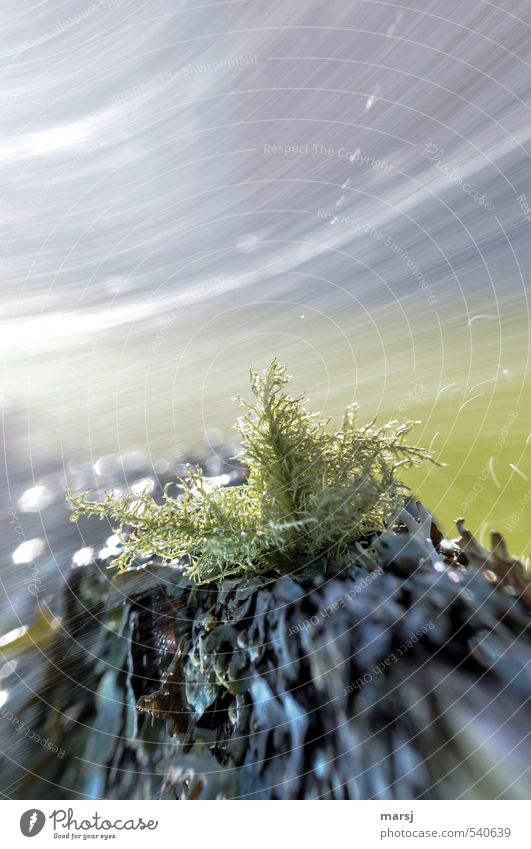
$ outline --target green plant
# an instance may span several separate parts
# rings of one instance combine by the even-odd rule
[[[120,568],[127,568],[139,555],[154,554],[168,561],[178,557],[188,557],[187,574],[198,583],[268,571],[282,573],[323,556],[330,568],[342,566],[354,541],[387,528],[403,504],[405,487],[396,476],[396,468],[430,458],[427,450],[403,442],[415,421],[397,426],[395,421],[375,429],[374,421],[363,427],[355,427],[356,405],[347,408],[341,429],[334,433],[327,429],[329,422],[304,409],[304,396],[291,397],[284,389],[290,380],[284,365],[274,360],[262,374],[251,370],[250,379],[254,402],[241,402],[246,411],[236,425],[244,445],[240,457],[250,467],[247,485],[214,488],[199,469],[190,469],[188,478],[180,481],[182,491],[175,497],[166,489],[161,505],[148,495],[116,499],[110,492],[102,503],[91,502],[87,493],[67,495],[74,509],[71,520],[76,521],[83,513],[116,522],[125,549],[115,562]]]

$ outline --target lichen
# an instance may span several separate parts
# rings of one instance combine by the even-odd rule
[[[125,547],[114,563],[122,570],[147,553],[169,561],[186,557],[188,576],[198,583],[262,573],[283,574],[301,566],[324,558],[328,568],[341,568],[355,542],[387,529],[403,506],[405,486],[396,475],[397,468],[432,458],[427,451],[404,441],[416,422],[375,426],[374,420],[362,427],[356,425],[356,404],[347,408],[340,431],[329,431],[329,422],[304,408],[304,394],[292,397],[285,390],[290,379],[285,365],[274,360],[264,372],[250,371],[253,402],[241,401],[245,412],[236,424],[243,446],[240,458],[249,468],[248,484],[233,487],[213,486],[199,468],[190,468],[188,478],[180,480],[180,491],[173,496],[167,486],[161,504],[147,494],[117,498],[111,491],[102,502],[91,501],[89,492],[67,496],[74,509],[71,519],[76,522],[81,515],[93,515],[114,523]]]

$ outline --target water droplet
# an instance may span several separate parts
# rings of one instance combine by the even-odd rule
[[[54,496],[51,490],[44,485],[39,484],[26,490],[17,502],[19,509],[23,512],[38,512],[44,509],[52,503]]]
[[[170,468],[170,464],[168,460],[164,458],[161,458],[156,460],[153,464],[153,469],[156,475],[161,475],[166,474]]]
[[[72,559],[75,566],[80,567],[89,565],[93,560],[94,556],[94,552],[92,547],[84,547],[75,552]]]
[[[230,481],[230,477],[227,473],[215,476],[203,478],[203,484],[206,491],[210,491],[220,486],[226,486]]]
[[[152,478],[148,477],[144,477],[134,482],[131,486],[131,490],[134,495],[139,496],[143,494],[151,494],[155,487],[155,482]]]
[[[118,549],[105,546],[99,551],[98,555],[99,559],[104,560],[111,558],[116,558],[122,552]]]
[[[365,111],[368,111],[374,104],[378,95],[380,90],[380,86],[378,85],[377,85],[373,94],[369,96],[366,102],[365,109]]]
[[[24,625],[25,626],[20,626],[0,636],[0,647],[4,647],[26,635],[28,631],[28,627]]]
[[[4,679],[10,676],[16,669],[18,664],[18,660],[10,660],[2,665],[0,668],[0,679]]]
[[[22,543],[16,548],[12,555],[13,562],[16,564],[21,564],[30,563],[43,552],[45,547],[44,540],[41,538],[33,538]]]
[[[121,542],[120,537],[116,534],[114,534],[107,538],[106,543],[107,546],[115,548],[121,546]]]
[[[117,454],[108,454],[100,457],[93,466],[94,470],[98,476],[106,476],[116,474],[120,469],[120,460]]]

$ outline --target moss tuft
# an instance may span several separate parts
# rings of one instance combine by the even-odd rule
[[[254,401],[240,401],[245,411],[236,426],[241,435],[243,449],[240,456],[250,469],[247,485],[213,488],[200,469],[191,469],[188,478],[181,481],[182,492],[173,497],[166,488],[161,505],[148,495],[118,499],[110,492],[100,504],[90,501],[88,492],[67,496],[74,509],[72,520],[76,522],[81,515],[94,515],[116,524],[125,548],[114,564],[123,569],[147,552],[168,561],[186,556],[188,576],[198,583],[267,572],[282,574],[324,556],[330,568],[341,568],[354,541],[386,529],[403,505],[405,487],[396,476],[397,468],[432,458],[426,450],[404,442],[415,422],[398,425],[395,421],[376,428],[373,421],[363,427],[356,427],[356,405],[347,408],[341,430],[332,433],[327,427],[329,423],[304,408],[304,395],[292,397],[285,390],[290,379],[285,366],[275,359],[263,373],[251,370],[250,380]]]

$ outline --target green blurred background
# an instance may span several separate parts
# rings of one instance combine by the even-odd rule
[[[264,367],[274,355],[287,362],[293,378],[293,391],[306,391],[312,408],[340,422],[343,407],[355,400],[360,404],[360,423],[376,415],[381,422],[390,418],[421,420],[414,432],[417,443],[431,447],[436,458],[447,465],[440,468],[427,464],[406,474],[405,480],[437,516],[451,535],[453,519],[462,515],[485,542],[491,528],[506,533],[512,552],[526,556],[531,548],[529,528],[530,474],[530,399],[527,366],[528,325],[517,304],[506,300],[496,321],[480,310],[480,303],[466,314],[428,310],[418,302],[392,306],[348,302],[328,311],[295,301],[264,303],[258,298],[220,305],[219,299],[174,313],[147,330],[141,322],[118,336],[100,334],[89,349],[72,347],[67,358],[62,351],[15,362],[6,372],[14,388],[26,387],[33,401],[26,420],[30,441],[26,443],[25,428],[17,429],[20,453],[70,460],[96,462],[101,455],[120,455],[135,446],[147,452],[149,466],[162,458],[214,455],[221,444],[238,438],[232,427],[240,411],[232,396],[248,394],[248,367]]]

